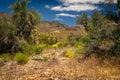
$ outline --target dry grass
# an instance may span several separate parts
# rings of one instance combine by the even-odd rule
[[[75,36],[82,36],[86,34],[87,34],[84,28],[80,28],[70,27],[66,26],[66,25],[55,22],[51,22],[44,21],[40,22],[37,26],[36,24],[36,27],[40,32],[42,32],[47,34],[54,33],[52,34],[58,38],[58,41],[65,41],[70,34],[71,33]]]
[[[61,56],[62,52],[63,52],[68,48],[66,47],[67,48],[55,49],[49,49],[45,51],[43,51],[42,55],[45,56],[49,56],[50,58],[50,59],[46,61],[45,60],[41,60],[35,61],[37,60],[32,60],[33,57],[31,57],[30,61],[26,64],[21,66],[12,61],[11,62],[7,62],[2,68],[1,66],[0,80],[119,80],[120,78],[120,63],[114,63],[114,65],[110,62],[111,63],[106,63],[107,60],[103,62],[100,62],[100,59],[95,55],[93,55],[89,58],[84,61],[80,58],[69,58]],[[117,59],[113,59],[115,60],[111,60],[111,61],[118,62]],[[39,56],[38,54],[37,56]]]

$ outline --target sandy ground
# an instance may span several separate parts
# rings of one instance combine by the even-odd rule
[[[0,80],[120,80],[120,67],[118,66],[117,68],[113,66],[111,67],[102,67],[102,65],[100,65],[97,59],[93,56],[88,59],[84,61],[83,60],[79,58],[75,58],[73,59],[62,56],[62,53],[68,48],[63,48],[59,49],[49,49],[42,52],[42,54],[31,56],[31,57],[28,63],[24,65],[20,65],[13,61],[6,62],[4,66],[0,67]],[[41,59],[41,56],[49,56],[50,59],[46,60]]]

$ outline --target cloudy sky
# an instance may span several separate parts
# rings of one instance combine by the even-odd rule
[[[103,0],[30,0],[30,3],[28,8],[33,8],[40,12],[42,16],[42,20],[49,21],[57,21],[64,24],[71,26],[77,25],[76,24],[76,17],[77,17],[81,16],[82,12],[84,12],[88,13],[89,17],[91,15],[92,11],[97,10],[101,10],[102,7],[103,9],[105,5],[100,6],[102,5],[99,4],[105,1]],[[11,9],[7,8],[11,5],[9,4],[13,4],[16,0],[0,0],[0,12],[5,12],[12,13]],[[110,0],[113,1],[115,4],[116,2],[116,0]]]

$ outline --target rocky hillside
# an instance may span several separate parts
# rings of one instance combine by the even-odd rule
[[[41,31],[44,32],[49,32],[59,30],[65,30],[69,27],[68,26],[57,22],[51,22],[45,21],[41,21],[41,23],[40,21],[38,25],[35,26]]]
[[[52,22],[44,21],[40,21],[35,27],[41,32],[47,33],[48,34],[53,33],[58,39],[62,39],[64,42],[65,38],[67,38],[68,35],[72,34],[76,36],[76,35],[79,36],[87,34],[86,33],[85,29],[82,27],[82,28],[78,26],[76,26],[70,27],[64,24],[62,24],[58,22]],[[2,18],[3,19],[4,18],[9,22],[13,21],[12,20],[12,15],[9,14],[4,12],[1,12],[0,15],[0,20]]]
[[[0,19],[4,19],[3,18],[9,21],[9,22],[12,21],[12,16],[9,14],[4,12],[0,12]]]
[[[84,28],[73,26],[75,27],[70,27],[66,25],[56,22],[54,22],[42,21],[35,26],[40,32],[48,33],[46,34],[51,34],[57,37],[58,41],[62,41],[62,42],[66,40],[70,34],[73,34],[73,36],[82,36],[86,34],[86,32]]]

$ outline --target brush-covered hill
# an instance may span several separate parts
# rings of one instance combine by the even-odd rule
[[[52,34],[54,35],[59,39],[65,40],[70,34],[72,34],[76,36],[79,36],[87,34],[86,33],[85,29],[78,26],[76,26],[70,27],[64,24],[57,22],[52,22],[44,21],[40,21],[39,23],[35,25],[35,29],[36,27],[38,31],[41,32],[49,34],[53,33]],[[12,23],[12,15],[4,12],[0,12],[0,19],[4,19],[8,21],[10,23]]]
[[[44,21],[40,21],[35,27],[40,31],[38,32],[48,33],[46,34],[51,34],[57,37],[59,41],[65,41],[67,39],[70,34],[72,34],[74,36],[82,36],[86,34],[86,33],[85,29],[77,26],[71,27],[68,26],[64,24],[62,24],[58,22],[52,22]]]
[[[67,29],[68,27],[69,26],[56,22],[52,22],[44,21],[40,21],[36,26],[40,31],[45,32],[49,32],[58,30],[62,30],[62,31]]]

